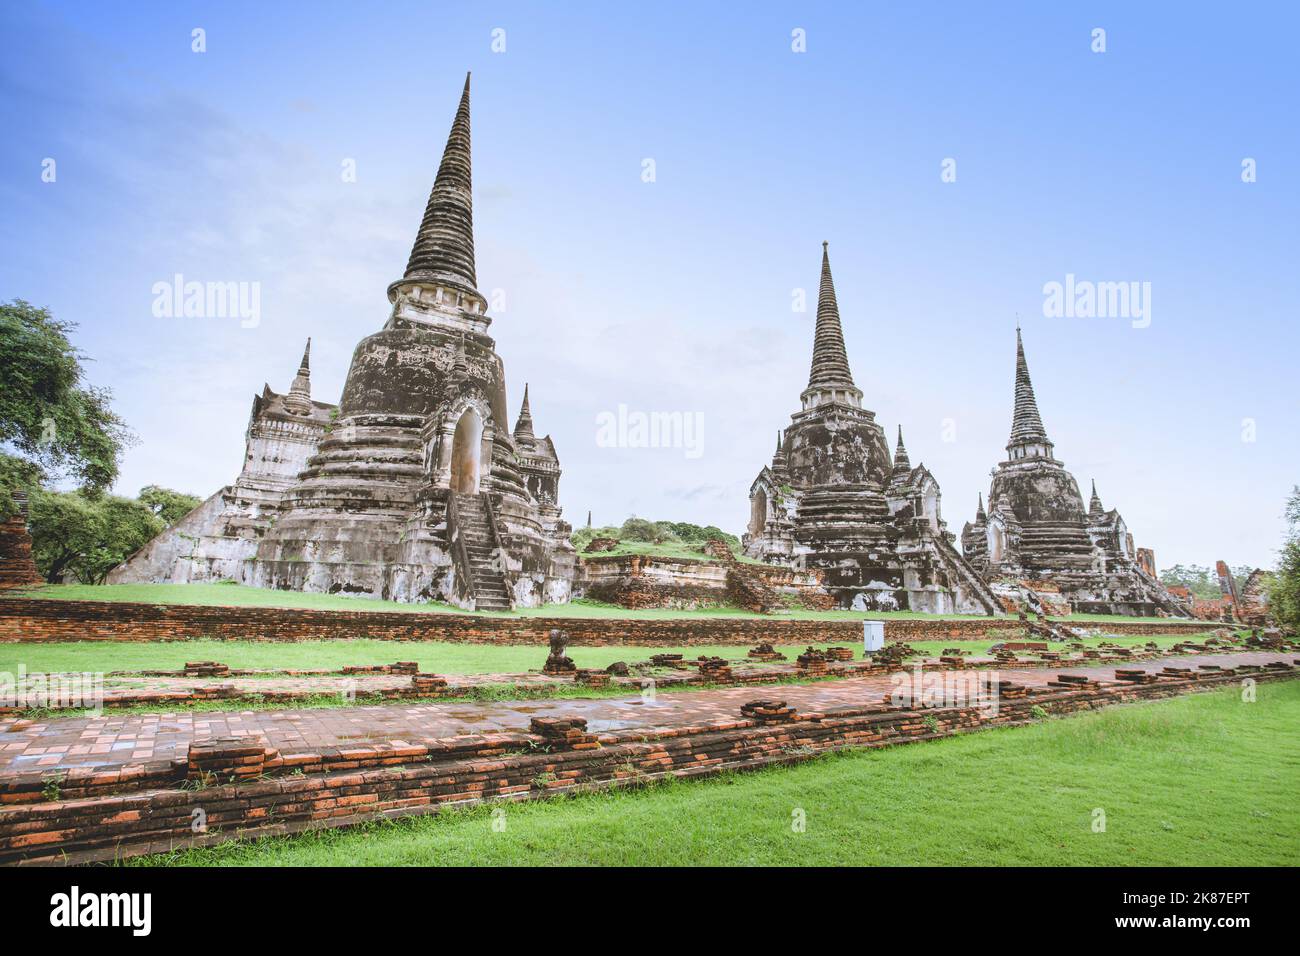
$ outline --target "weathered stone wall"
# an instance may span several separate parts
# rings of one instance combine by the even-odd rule
[[[650,555],[583,555],[575,588],[578,596],[631,608],[669,608],[688,609],[728,605],[732,600],[729,594],[729,565],[724,560],[665,557]],[[742,569],[782,596],[800,602],[807,600],[809,607],[821,607],[825,600],[817,572],[779,566],[745,563]]]
[[[227,486],[215,493],[176,523],[156,536],[126,561],[110,572],[106,579],[109,584],[164,582],[176,583],[230,581],[243,582],[245,562],[256,552],[256,539],[224,535],[224,521],[233,489]]]
[[[363,639],[547,645],[551,628],[566,630],[572,643],[582,645],[674,646],[771,643],[789,645],[862,641],[861,620],[824,621],[781,618],[631,619],[540,617],[495,617],[449,613],[348,611],[179,605],[8,598],[0,599],[0,642],[76,641],[80,640],[155,641],[198,639],[293,641],[359,638]],[[1024,633],[1015,619],[966,618],[958,619],[887,619],[886,640],[898,641],[1008,637]],[[1199,622],[1145,620],[1097,625],[1107,633],[1139,635],[1197,633],[1206,630]]]

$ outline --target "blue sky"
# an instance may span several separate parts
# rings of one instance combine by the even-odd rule
[[[252,393],[288,387],[305,337],[313,336],[313,395],[336,402],[355,343],[384,323],[387,284],[402,273],[464,77],[472,69],[475,207],[479,286],[506,296],[492,329],[506,364],[512,414],[528,381],[538,432],[552,434],[565,469],[560,498],[572,522],[618,523],[629,514],[744,527],[748,489],[807,382],[814,310],[792,311],[792,289],[815,293],[822,240],[828,239],[851,365],[867,405],[939,478],[949,527],[959,532],[1002,453],[1010,426],[1016,314],[1020,315],[1041,411],[1058,453],[1086,489],[1089,478],[1160,563],[1272,564],[1285,498],[1300,476],[1296,366],[1300,210],[1294,5],[1004,4],[999,5],[440,3],[169,4],[24,3],[0,8],[0,209],[0,298],[24,297],[76,322],[95,384],[108,385],[140,442],[127,454],[118,491],[157,482],[205,496],[237,476]],[[259,282],[262,320],[155,318],[152,286],[178,273],[194,280]],[[1044,317],[1044,284],[1070,275],[1096,282],[1150,282],[1152,319]],[[598,447],[597,416],[618,409],[702,413],[703,451]],[[1256,160],[1258,181],[1242,183],[1242,159]],[[207,52],[191,52],[193,28],[206,30]],[[57,160],[56,182],[41,181],[43,159]],[[941,162],[956,160],[956,182],[941,182]],[[1106,52],[1090,51],[1096,27],[1106,29]],[[791,51],[794,29],[806,30],[807,52]],[[642,182],[643,159],[655,160],[656,181]],[[505,53],[490,49],[496,28],[505,31]],[[351,158],[357,182],[339,175]]]

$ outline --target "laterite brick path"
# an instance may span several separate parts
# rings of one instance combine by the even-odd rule
[[[13,730],[14,721],[0,722],[0,776],[72,766],[114,767],[183,758],[190,743],[216,737],[248,736],[286,753],[377,742],[415,743],[423,740],[494,731],[527,731],[531,718],[542,716],[578,716],[586,718],[591,733],[638,728],[665,728],[735,721],[741,705],[757,698],[782,698],[798,711],[815,712],[877,704],[894,687],[890,676],[882,675],[805,684],[657,693],[652,701],[638,695],[620,698],[539,700],[483,703],[448,703],[238,712],[188,712],[51,719]],[[1225,654],[1202,654],[1121,664],[1123,668],[1159,671],[1167,665],[1195,668],[1205,664],[1229,668],[1245,664],[1291,663],[1295,656],[1275,651]],[[1115,665],[1004,670],[1002,677],[1030,687],[1044,687],[1060,673],[1086,674],[1096,680],[1114,680]]]

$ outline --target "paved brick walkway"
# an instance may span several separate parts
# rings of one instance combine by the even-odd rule
[[[527,731],[531,718],[539,716],[578,716],[586,718],[592,733],[641,727],[661,728],[736,721],[741,703],[761,698],[782,698],[800,712],[815,712],[877,704],[895,686],[888,674],[799,685],[750,686],[701,691],[660,692],[648,701],[639,695],[619,698],[542,700],[482,703],[448,703],[238,712],[189,712],[52,719],[13,729],[13,721],[0,722],[0,776],[59,767],[92,765],[109,767],[173,759],[183,755],[191,742],[215,737],[250,736],[287,754],[361,742],[415,743],[428,739],[494,731]],[[1167,665],[1183,666],[1291,663],[1296,655],[1272,652],[1204,654],[1121,664],[1123,668],[1158,671]],[[1086,674],[1097,680],[1114,680],[1115,664],[1034,669],[1019,668],[1002,672],[1003,679],[1033,687],[1044,687],[1060,673]]]

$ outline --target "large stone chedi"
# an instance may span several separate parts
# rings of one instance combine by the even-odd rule
[[[880,610],[906,609],[929,612],[988,613],[1001,610],[993,594],[957,550],[941,516],[939,484],[923,465],[911,467],[900,432],[892,461],[885,435],[873,412],[862,408],[863,392],[855,386],[848,362],[827,251],[824,243],[811,375],[791,424],[779,436],[772,463],[760,472],[750,489],[751,519],[744,540],[746,554],[766,561],[816,569],[839,606]]]
[[[1117,511],[1104,509],[1093,483],[1091,505],[1086,509],[1075,479],[1057,458],[1040,416],[1021,337],[1017,329],[1014,412],[1006,459],[994,468],[986,512],[982,497],[974,520],[963,527],[962,544],[965,555],[999,593],[1014,602],[1034,604],[1043,593],[1058,592],[1074,611],[1152,616],[1159,612],[1186,614],[1184,607],[1138,562],[1131,535]]]
[[[152,544],[116,572],[119,580],[198,580],[228,578],[263,587],[372,596],[403,601],[448,600],[465,607],[504,608],[568,600],[576,557],[557,503],[560,467],[551,438],[535,438],[527,395],[514,434],[508,426],[504,368],[488,330],[487,300],[477,289],[472,221],[469,82],[468,78],[404,276],[387,288],[392,308],[385,326],[357,345],[338,409],[267,394],[268,413],[283,410],[308,429],[306,455],[296,453],[258,500],[254,516],[226,489],[200,520],[185,519],[176,530],[198,543]],[[216,563],[206,558],[216,535],[227,556]],[[262,426],[255,406],[246,471],[253,458],[253,433]],[[231,522],[231,507],[240,511],[240,521]]]

